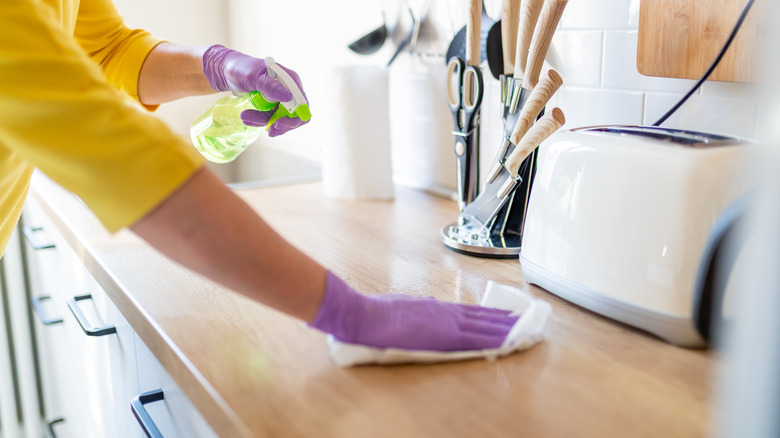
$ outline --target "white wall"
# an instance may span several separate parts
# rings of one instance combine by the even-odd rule
[[[636,50],[639,16],[639,0],[570,0],[555,36],[548,62],[562,74],[566,85],[552,98],[551,105],[561,106],[567,117],[567,127],[607,124],[651,124],[678,100],[695,81],[689,80],[644,77],[636,71]],[[316,157],[319,152],[317,112],[327,110],[328,102],[317,102],[319,75],[333,64],[370,63],[381,65],[389,58],[387,50],[368,57],[352,55],[344,46],[377,25],[377,8],[403,8],[403,1],[367,2],[358,0],[274,2],[263,0],[232,0],[231,43],[240,48],[261,54],[272,54],[300,72],[312,101],[314,120],[306,129],[272,143]],[[452,154],[451,121],[443,95],[444,59],[433,57],[415,57],[405,53],[392,68],[390,81],[391,101],[390,118],[394,155],[393,163],[397,180],[426,187],[454,187],[454,158]],[[755,137],[757,107],[754,87],[744,84],[708,82],[664,126],[702,130],[748,137]],[[465,22],[467,1],[432,0],[429,7],[439,39],[418,50],[442,56],[451,37]],[[486,95],[483,101],[482,138],[482,168],[486,167],[501,142],[501,122],[498,110],[498,86],[485,65]],[[500,16],[501,0],[484,0],[490,16]],[[419,10],[424,1],[408,1],[411,8]],[[426,93],[418,92],[425,86],[437,88]]]
[[[636,68],[637,41],[639,16],[639,0],[570,0],[554,40],[556,59],[560,60],[559,70],[567,84],[560,94],[558,103],[566,113],[570,127],[607,123],[651,124],[667,111],[696,81],[690,80],[645,77],[639,74]],[[702,130],[749,137],[755,137],[757,100],[751,85],[709,81],[671,118],[663,126]]]
[[[175,43],[197,45],[228,44],[227,11],[223,2],[212,0],[113,0],[128,25],[148,30],[156,36]],[[192,122],[214,103],[217,97],[212,95],[187,98],[162,105],[154,114],[168,124],[176,133],[189,140],[189,130]],[[224,166],[211,165],[210,167],[219,175],[226,179],[232,177],[236,172],[233,166]]]
[[[308,126],[275,139],[261,137],[259,143],[316,159],[321,155],[322,114],[340,105],[320,99],[327,70],[337,65],[360,64],[385,65],[395,47],[388,41],[379,53],[371,56],[358,56],[345,46],[381,23],[381,9],[386,11],[390,26],[401,20],[396,41],[410,28],[403,0],[274,1],[266,0],[232,0],[226,3],[212,0],[116,0],[130,22],[138,21],[158,34],[183,43],[207,44],[218,42],[259,57],[270,56],[299,72],[311,103],[313,118]],[[636,47],[640,0],[570,0],[555,36],[548,62],[562,74],[565,84],[550,103],[561,107],[567,116],[567,127],[601,124],[651,124],[685,93],[694,81],[640,76],[636,69]],[[413,56],[405,52],[391,68],[390,83],[377,85],[390,87],[390,118],[394,173],[398,182],[433,188],[454,188],[455,176],[451,119],[444,98],[444,53],[453,34],[465,24],[467,2],[460,0],[406,0],[406,4],[418,13],[428,7],[428,20],[417,50],[426,56]],[[757,109],[754,87],[744,84],[709,82],[664,125],[750,137],[755,137]],[[485,65],[486,91],[482,109],[482,162],[484,170],[502,141],[497,84]],[[186,134],[190,121],[213,102],[214,96],[165,105],[158,114]],[[500,16],[501,0],[483,0],[491,17]],[[366,138],[366,147],[371,147],[371,138]]]
[[[215,0],[113,0],[128,25],[148,30],[158,37],[177,43],[196,45],[228,44],[227,14],[223,3]],[[215,99],[215,95],[190,98],[162,105],[155,113],[173,127],[175,131],[189,138],[189,127],[193,120],[207,109]]]

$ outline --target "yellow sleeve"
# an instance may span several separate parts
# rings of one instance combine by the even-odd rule
[[[131,96],[134,100],[138,101],[138,79],[143,62],[150,51],[163,40],[154,37],[147,31],[128,28],[111,0],[81,0],[75,25],[74,36],[82,48],[101,68],[105,76],[110,83]],[[158,106],[146,106],[152,110]]]
[[[5,149],[5,156],[15,156],[38,168],[61,185],[79,195],[111,232],[134,223],[167,197],[203,165],[203,160],[190,144],[175,134],[162,122],[127,101],[124,96],[107,82],[100,69],[89,58],[72,37],[62,30],[51,9],[37,0],[2,0],[0,4],[0,135],[0,149]]]

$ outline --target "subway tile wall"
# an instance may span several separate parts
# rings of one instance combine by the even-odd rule
[[[681,98],[696,81],[681,79],[648,77],[639,74],[636,65],[639,12],[639,0],[570,0],[554,38],[549,63],[561,73],[565,83],[558,95],[557,103],[567,115],[567,127],[617,123],[652,124]],[[754,85],[716,82],[708,82],[673,116],[663,126],[700,130],[753,138],[756,134],[757,97]]]
[[[211,40],[227,39],[226,44],[248,53],[273,56],[295,67],[305,82],[315,116],[308,127],[273,139],[263,137],[258,143],[317,159],[321,156],[322,118],[315,115],[329,110],[334,103],[322,101],[318,76],[333,65],[354,64],[384,66],[396,46],[387,43],[375,56],[359,56],[347,50],[346,45],[380,23],[380,9],[394,4],[406,11],[405,4],[419,12],[428,3],[430,16],[442,45],[426,48],[433,56],[416,56],[405,53],[392,66],[387,85],[391,95],[389,115],[394,174],[398,182],[436,189],[453,189],[455,185],[452,121],[444,98],[445,66],[443,53],[451,37],[465,22],[467,2],[460,0],[384,0],[380,2],[366,2],[362,0],[339,0],[339,8],[328,7],[328,3],[315,0],[296,2],[278,2],[270,0],[230,0],[226,35],[208,35]],[[695,81],[689,80],[644,77],[636,71],[636,59],[640,0],[569,0],[548,56],[548,66],[558,70],[566,82],[549,104],[563,108],[567,118],[566,128],[602,124],[651,124],[678,100]],[[757,99],[752,85],[717,82],[708,82],[664,125],[748,137],[756,136]],[[482,108],[481,156],[482,172],[486,170],[502,140],[498,81],[493,79],[485,65],[484,72],[486,90]],[[299,24],[311,36],[303,47],[298,39],[278,37],[286,31],[287,21],[274,18],[280,16],[296,16]],[[499,17],[502,0],[483,0],[490,17]],[[181,131],[186,133],[192,116],[182,117],[179,113]],[[135,2],[121,0],[131,8]],[[347,19],[343,10],[353,11]],[[368,136],[366,148],[372,144]]]
[[[570,0],[555,34],[545,68],[555,68],[564,79],[564,84],[551,100],[549,106],[560,106],[568,119],[563,129],[584,126],[610,124],[651,124],[668,111],[694,84],[695,80],[649,77],[639,74],[636,67],[639,15],[639,0]],[[758,101],[756,87],[750,84],[718,82],[706,82],[663,126],[712,132],[751,138],[756,137]],[[501,142],[502,128],[498,109],[493,107],[498,100],[498,86],[485,67],[486,93],[483,103],[481,146],[481,172],[486,172]],[[500,3],[484,0],[488,11],[500,9]],[[403,173],[403,164],[397,169]],[[447,186],[452,181],[443,181]]]

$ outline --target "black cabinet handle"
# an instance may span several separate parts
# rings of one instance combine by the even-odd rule
[[[54,429],[54,425],[56,424],[65,422],[65,418],[58,418],[48,422],[48,430],[51,437],[52,438],[57,438],[57,435]]]
[[[115,334],[117,331],[115,326],[95,327],[89,322],[81,310],[78,305],[78,301],[91,300],[93,296],[90,294],[76,296],[69,300],[67,304],[79,324],[86,335],[91,336],[104,336],[110,334]]]
[[[48,296],[38,296],[31,299],[34,310],[43,324],[46,325],[51,325],[58,324],[63,322],[63,318],[53,318],[48,316],[45,312],[41,303],[43,301],[49,300],[52,297]]]
[[[140,426],[149,438],[163,438],[163,435],[159,431],[149,414],[146,410],[144,406],[146,404],[159,401],[164,400],[164,394],[162,389],[141,393],[131,401],[131,409]]]
[[[22,230],[24,236],[33,249],[38,250],[48,249],[55,248],[55,244],[50,242],[40,242],[35,236],[39,231],[43,231],[43,227],[24,226]]]

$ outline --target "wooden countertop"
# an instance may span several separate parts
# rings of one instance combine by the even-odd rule
[[[531,293],[550,302],[554,311],[548,322],[545,341],[529,350],[494,362],[479,360],[433,365],[339,368],[330,361],[325,336],[300,322],[226,290],[167,261],[127,230],[110,236],[79,199],[37,174],[31,190],[119,309],[219,436],[416,437],[553,437],[664,436],[689,437],[710,435],[710,378],[714,368],[714,353],[682,349],[567,303],[535,286]],[[447,250],[439,239],[440,228],[456,220],[457,204],[418,191],[397,187],[395,202],[342,201],[324,197],[319,183],[238,191],[241,196],[284,236],[365,294],[391,292],[432,296],[449,301],[478,304],[489,280],[515,285],[523,279],[519,261],[474,258]]]

